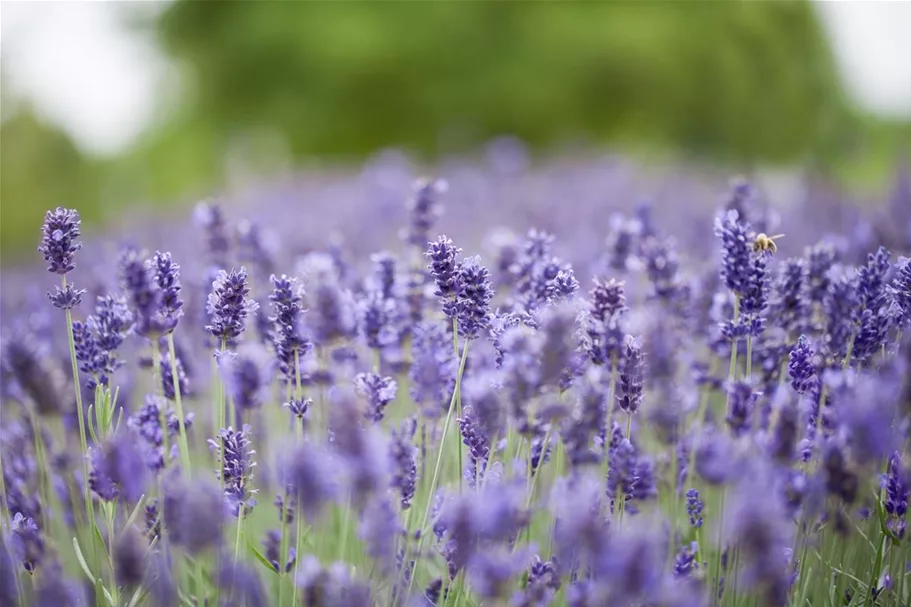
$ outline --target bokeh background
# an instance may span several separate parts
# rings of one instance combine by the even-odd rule
[[[473,154],[494,137],[511,134],[527,144],[533,159],[578,149],[618,152],[643,164],[683,163],[735,172],[809,172],[840,190],[877,194],[887,188],[911,138],[911,71],[902,57],[910,56],[911,3],[725,2],[547,3],[463,2],[173,2],[154,3],[1,3],[0,250],[5,265],[33,257],[37,229],[45,209],[62,204],[78,208],[88,225],[117,223],[127,208],[172,213],[209,194],[228,191],[244,180],[263,180],[296,171],[356,164],[385,149],[398,148],[419,162],[431,163],[446,154]]]

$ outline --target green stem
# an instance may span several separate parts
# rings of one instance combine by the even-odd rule
[[[301,551],[303,540],[303,526],[304,524],[302,512],[298,511],[296,518],[296,531],[295,548],[296,558],[300,560]],[[298,604],[298,585],[292,578],[291,582],[292,586],[292,605],[296,607]],[[299,440],[303,440],[303,428],[302,424],[295,424],[295,433]]]
[[[163,457],[162,459],[163,467],[167,468],[170,458],[170,441],[167,414],[167,408],[159,409],[158,416],[162,434]],[[151,341],[152,353],[153,381],[156,388],[156,392],[159,396],[163,396],[163,388],[159,370],[160,358],[159,343],[154,337]]]
[[[173,333],[169,333],[167,339],[174,387],[175,401],[175,406],[178,419],[179,441],[179,446],[181,459],[188,475],[191,473],[191,466],[190,453],[188,445],[184,414],[180,389]],[[168,435],[167,428],[165,428],[164,437]],[[164,458],[168,457],[167,451]]]
[[[747,339],[746,364],[746,378],[747,380],[751,379],[752,375],[752,336],[748,334]]]
[[[243,535],[244,507],[245,506],[241,505],[238,516],[235,542],[234,555],[234,561],[237,562],[238,561],[241,542]]]
[[[722,486],[719,507],[719,519],[717,547],[717,554],[715,568],[715,575],[711,589],[713,605],[717,601],[718,604],[723,604],[724,588],[719,594],[718,589],[722,575],[722,567],[721,562],[724,551],[723,540],[724,515],[725,499],[725,487]]]
[[[76,401],[80,439],[81,453],[87,456],[86,422],[81,390],[73,330],[72,314],[70,309],[66,309],[65,314],[67,326],[67,331]],[[97,568],[98,564],[98,559],[94,535],[94,527],[96,523],[93,503],[91,498],[88,480],[90,471],[87,457],[83,457],[83,494],[87,519],[89,525],[92,550],[93,565]],[[102,603],[103,591],[100,580],[95,579],[96,603]],[[67,282],[66,275],[62,275],[62,286],[66,290]]]
[[[456,385],[449,406],[442,433],[441,442],[438,452],[437,458],[425,508],[420,529],[420,536],[418,541],[417,552],[419,554],[426,536],[426,529],[429,518],[431,508],[434,500],[433,497],[438,484],[446,440],[453,413],[462,376],[465,366],[470,340],[466,340],[463,348],[456,381]],[[409,583],[409,594],[414,582],[415,575],[413,574]],[[461,470],[459,475],[461,478]]]
[[[459,490],[462,491],[464,446],[461,440],[458,440],[458,468]],[[454,357],[458,357],[458,319],[453,317],[452,322]],[[461,400],[459,386],[457,385],[454,391],[454,398],[456,402],[457,417],[460,418],[462,414],[461,407]]]

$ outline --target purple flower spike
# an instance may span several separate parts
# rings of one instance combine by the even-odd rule
[[[245,424],[241,430],[235,430],[231,427],[221,430],[217,439],[209,439],[210,448],[217,452],[220,467],[216,475],[223,483],[226,501],[233,516],[240,518],[248,515],[257,503],[254,496],[258,491],[249,489],[253,476],[253,469],[256,465],[253,457],[256,452],[252,450],[249,438],[250,426]]]
[[[46,212],[45,219],[42,229],[42,236],[38,251],[42,253],[46,262],[48,271],[62,275],[66,274],[75,268],[74,258],[76,252],[82,248],[82,244],[78,240],[81,234],[80,229],[81,220],[76,210],[59,207],[55,210]]]
[[[242,266],[239,270],[232,270],[228,272],[220,270],[212,286],[212,291],[208,297],[206,310],[209,315],[210,324],[206,326],[206,330],[218,339],[227,342],[236,339],[243,333],[247,316],[254,312],[258,308],[258,304],[249,297],[250,289],[247,280],[247,271]]]
[[[459,293],[457,302],[458,314],[457,312],[459,334],[464,338],[469,340],[476,339],[482,330],[486,329],[490,320],[490,303],[493,296],[493,289],[489,279],[488,269],[481,265],[479,256],[464,259],[460,267],[459,274]]]

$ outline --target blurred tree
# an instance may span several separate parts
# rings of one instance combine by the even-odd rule
[[[0,157],[0,248],[6,254],[14,250],[22,252],[37,247],[40,234],[39,230],[45,210],[59,206],[75,206],[89,222],[100,215],[98,188],[95,172],[67,135],[45,124],[27,107],[20,106],[0,123],[0,139],[2,146]]]
[[[185,124],[205,123],[208,137],[229,138],[250,130],[269,129],[282,134],[292,155],[360,155],[390,144],[426,154],[470,148],[498,134],[514,134],[537,146],[569,140],[650,142],[736,161],[789,161],[812,152],[831,152],[831,128],[845,112],[832,59],[811,5],[807,2],[575,3],[434,2],[430,3],[228,3],[178,0],[159,19],[163,45],[184,67],[192,106]]]

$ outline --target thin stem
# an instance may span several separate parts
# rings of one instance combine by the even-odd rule
[[[303,518],[303,513],[298,511],[296,519],[296,531],[295,548],[296,558],[300,558],[302,544],[303,542],[303,527],[304,523]],[[292,580],[292,605],[298,605],[298,584]],[[295,432],[300,440],[303,440],[303,429],[302,424],[295,424]]]
[[[748,381],[752,376],[752,335],[748,335],[747,338],[746,365],[746,377]]]
[[[179,446],[181,459],[188,475],[191,473],[191,466],[190,453],[187,440],[187,436],[179,382],[174,342],[173,333],[169,333],[167,339],[174,386],[175,406],[178,420],[179,440]],[[168,430],[166,426],[164,434],[167,438]],[[166,451],[165,455],[166,459],[168,455]]]
[[[443,456],[445,452],[445,445],[448,432],[456,402],[456,398],[465,366],[470,340],[466,340],[463,349],[456,381],[456,385],[452,396],[443,428],[440,446],[428,495],[429,495],[423,516],[420,528],[420,537],[418,541],[417,552],[419,554],[426,536],[426,529],[433,501],[433,496],[436,490],[439,479]],[[409,593],[414,582],[415,575],[412,575],[409,585]]]
[[[461,493],[462,487],[463,456],[464,446],[460,439],[458,442],[458,451],[459,489]],[[457,318],[452,318],[453,346],[454,356],[458,358],[458,322]],[[455,389],[453,397],[456,401],[457,417],[461,418],[462,413],[461,408],[461,401],[458,384]],[[445,429],[444,434],[445,437]]]
[[[170,457],[170,441],[168,423],[167,408],[159,409],[158,416],[162,433],[163,451],[162,463],[164,468],[167,468]],[[159,342],[154,337],[151,341],[152,353],[153,381],[159,396],[163,396],[163,387],[160,375],[160,359]]]
[[[65,309],[68,341],[76,400],[81,451],[83,455],[87,454],[86,422],[81,390],[73,330],[72,314],[70,309]],[[97,571],[98,559],[93,527],[96,523],[93,503],[91,498],[88,480],[90,471],[87,458],[83,457],[83,494],[87,519],[90,529],[90,541],[92,549],[93,563]],[[103,594],[100,580],[95,579],[96,601],[101,603]],[[67,288],[67,280],[65,274],[61,277],[63,289]]]
[[[244,507],[245,506],[241,505],[238,514],[237,526],[236,533],[234,553],[234,561],[237,562],[239,557],[239,553],[241,542],[243,535]]]

